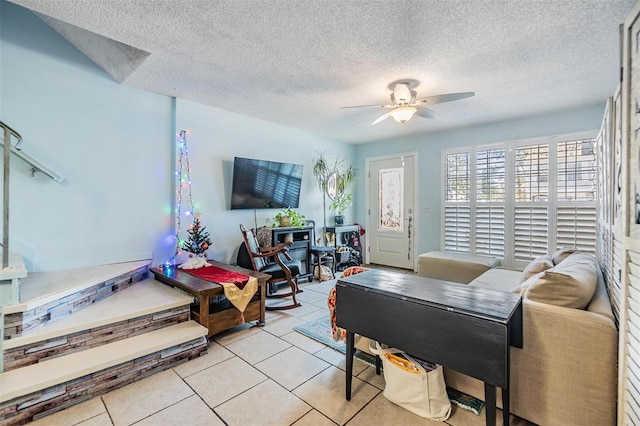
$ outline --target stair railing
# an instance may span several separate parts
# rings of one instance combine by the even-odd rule
[[[4,129],[3,164],[3,236],[2,247],[3,249],[2,264],[3,269],[8,267],[9,259],[9,183],[10,169],[11,137],[14,136],[19,142],[23,139],[20,134],[7,125],[0,121],[0,126]]]
[[[0,143],[3,147],[3,174],[4,178],[3,183],[3,240],[0,246],[3,248],[2,265],[3,268],[8,267],[9,257],[9,190],[10,154],[12,153],[27,163],[31,166],[31,175],[34,176],[36,172],[40,172],[58,183],[62,183],[64,178],[23,152],[19,146],[22,140],[22,136],[16,131],[6,124],[0,121],[0,126],[4,131],[4,138]],[[17,139],[15,146],[12,146],[11,141],[12,136]]]

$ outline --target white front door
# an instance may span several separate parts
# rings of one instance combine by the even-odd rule
[[[380,159],[372,159],[367,161],[368,171],[368,195],[369,263],[384,265],[414,270],[415,244],[415,217],[414,190],[415,182],[414,169],[417,153]]]

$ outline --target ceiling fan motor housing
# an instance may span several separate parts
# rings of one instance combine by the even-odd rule
[[[399,83],[395,85],[392,95],[391,95],[392,101],[397,104],[408,103],[412,102],[412,91],[407,84]]]

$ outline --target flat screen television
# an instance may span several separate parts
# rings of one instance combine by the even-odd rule
[[[298,208],[300,192],[302,182],[303,166],[298,164],[284,163],[263,160],[235,157],[234,162],[231,201],[231,209],[274,209],[286,207]]]

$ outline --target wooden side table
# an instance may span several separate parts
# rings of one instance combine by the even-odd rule
[[[224,295],[224,288],[219,284],[205,280],[183,271],[177,267],[165,268],[160,266],[149,270],[154,274],[155,279],[166,284],[180,289],[198,298],[199,304],[199,310],[192,309],[191,314],[192,318],[208,329],[208,337],[233,327],[239,325],[241,316],[240,312],[234,307],[217,312],[209,313],[209,298]],[[244,312],[245,322],[257,320],[260,325],[265,324],[265,308],[266,282],[270,275],[215,261],[209,261],[210,264],[219,268],[255,277],[258,281],[258,290]]]

